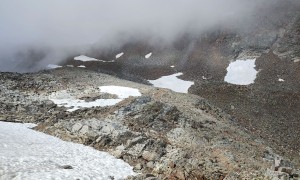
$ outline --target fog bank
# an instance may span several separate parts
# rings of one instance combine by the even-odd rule
[[[143,0],[112,0],[108,1],[100,0],[18,0],[1,0],[0,5],[0,71],[19,71],[19,72],[39,70],[49,63],[53,64],[58,63],[71,54],[77,53],[78,54],[87,52],[91,47],[101,49],[109,47],[117,47],[132,40],[145,39],[151,43],[167,44],[173,42],[178,37],[186,33],[197,34],[219,26],[226,26],[237,25],[237,22],[241,22],[252,17],[258,7],[271,6],[276,1],[264,0],[183,0],[153,0],[149,1]]]

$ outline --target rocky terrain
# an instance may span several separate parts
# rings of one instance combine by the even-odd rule
[[[300,142],[299,134],[300,126],[299,114],[300,100],[300,88],[299,84],[300,78],[300,30],[300,2],[291,0],[275,2],[273,6],[258,7],[257,13],[242,22],[236,22],[232,25],[222,26],[199,35],[189,34],[184,34],[173,43],[166,45],[151,44],[145,39],[128,43],[121,47],[102,50],[92,49],[87,55],[100,59],[109,60],[114,59],[115,54],[124,51],[124,55],[113,63],[93,62],[84,62],[83,64],[89,69],[113,75],[125,79],[145,84],[149,84],[147,80],[153,80],[162,76],[182,72],[183,74],[180,78],[185,80],[194,81],[194,85],[189,89],[189,93],[201,96],[233,117],[240,125],[249,130],[252,134],[260,136],[271,146],[279,151],[282,155],[286,155],[292,158],[299,156]],[[256,59],[255,63],[258,73],[254,83],[247,86],[242,86],[230,84],[224,81],[228,66],[230,62],[239,59],[250,59]],[[78,66],[83,62],[73,62],[75,54],[63,63]],[[143,56],[152,51],[152,56],[147,59]]]
[[[176,93],[172,91],[153,87],[119,79],[115,77],[80,68],[62,68],[54,70],[26,74],[10,73],[1,73],[0,78],[0,120],[4,121],[37,123],[38,125],[35,129],[60,138],[64,140],[80,143],[108,152],[133,166],[135,171],[142,174],[127,179],[269,179],[276,178],[280,179],[299,178],[300,173],[298,156],[290,159],[280,155],[270,147],[259,137],[253,135],[237,123],[235,119],[199,96],[188,94]],[[103,107],[83,108],[69,113],[65,107],[59,107],[48,99],[53,92],[65,90],[77,98],[92,99],[99,95],[103,97],[108,96],[99,94],[98,87],[105,85],[114,85],[138,88],[143,95],[139,97],[130,97],[113,106]]]
[[[300,2],[295,0],[278,1],[271,6],[257,7],[257,12],[242,22],[234,22],[199,33],[184,33],[174,41],[169,43],[154,43],[149,39],[135,39],[120,46],[102,49],[92,48],[84,54],[105,61],[75,61],[74,57],[81,55],[75,53],[60,64],[63,68],[23,74],[0,72],[0,120],[20,123],[29,122],[39,124],[35,129],[65,140],[84,144],[99,150],[106,151],[130,164],[139,175],[127,179],[290,179],[299,179],[300,157],[300,110]],[[59,106],[49,99],[55,93],[65,92],[79,99],[88,102],[101,98],[108,99],[115,99],[117,95],[99,93],[99,86],[114,85],[136,88],[143,94],[139,97],[130,97],[113,106],[84,108],[69,112],[67,108]],[[228,66],[233,60],[255,59],[255,68],[258,72],[254,83],[247,85],[235,85],[224,81]],[[184,73],[178,78],[195,82],[186,95],[168,90],[151,87],[148,81],[179,72]],[[33,54],[27,57],[31,60],[19,66],[32,66],[32,62],[39,62],[41,56]],[[78,66],[83,64],[86,68],[67,67],[68,65]],[[116,53],[125,53],[116,59]],[[147,53],[152,53],[150,57],[145,57]]]

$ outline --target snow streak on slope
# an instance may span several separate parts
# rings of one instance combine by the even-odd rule
[[[60,68],[63,67],[58,65],[52,64],[48,64],[47,67],[47,69],[53,69]]]
[[[110,179],[109,176],[113,177],[116,179],[123,179],[130,175],[134,175],[132,167],[123,161],[115,158],[107,153],[95,150],[93,148],[78,144],[63,141],[57,138],[27,128],[25,124],[20,124],[4,122],[0,122],[0,179],[3,180],[13,179],[32,180],[36,180],[61,179],[65,180],[82,179],[90,179],[105,180]],[[69,168],[65,168],[68,164]]]
[[[120,53],[115,56],[116,58],[117,59],[124,55],[124,53],[122,52]]]
[[[92,61],[102,61],[95,58],[93,58],[83,55],[79,55],[81,56],[74,57],[74,60],[83,61],[83,62]]]
[[[152,53],[151,51],[149,54],[145,55],[146,60],[147,59],[151,57]]]
[[[115,62],[115,60],[107,61],[101,60],[94,58],[83,55],[79,55],[81,56],[74,57],[74,60],[85,62],[91,61],[106,62]]]
[[[178,78],[178,76],[182,75],[184,73],[178,73],[171,75],[167,76],[163,76],[160,78],[156,80],[147,80],[156,87],[165,88],[171,89],[172,90],[176,92],[187,93],[190,86],[194,84],[194,82],[189,81],[185,81]]]

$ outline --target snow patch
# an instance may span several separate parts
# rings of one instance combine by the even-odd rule
[[[152,53],[151,51],[149,54],[145,55],[146,60],[147,59],[151,57]]]
[[[47,69],[53,69],[60,68],[63,67],[58,65],[52,64],[48,64],[47,67]]]
[[[169,67],[173,68],[176,66],[173,65]]]
[[[176,92],[187,93],[189,88],[195,83],[191,81],[185,81],[178,78],[178,76],[182,75],[184,73],[177,73],[172,75],[167,76],[163,76],[160,78],[156,80],[148,80],[148,82],[150,82],[155,87],[165,88],[170,89]]]
[[[232,84],[241,85],[248,85],[254,83],[254,81],[258,72],[254,69],[255,67],[255,60],[257,59],[248,59],[246,60],[237,60],[233,62],[231,62],[227,68],[227,73],[224,79],[224,81],[225,81]]]
[[[68,67],[74,67],[74,65],[65,65]]]
[[[107,61],[101,60],[94,58],[89,57],[84,55],[81,55],[74,58],[74,60],[76,60],[86,62],[91,61],[106,62],[115,62],[115,60]]]
[[[88,102],[84,100],[78,99],[75,97],[71,95],[65,90],[53,93],[49,96],[49,100],[53,101],[56,104],[60,107],[64,107],[68,108],[67,111],[72,112],[81,108],[101,107],[108,106],[112,106],[131,96],[141,96],[141,94],[138,89],[131,88],[127,87],[117,86],[103,86],[99,87],[100,91],[99,94],[102,93],[116,94],[119,97],[116,99],[98,99],[94,101]]]
[[[52,101],[60,107],[65,106],[63,107],[70,108],[66,111],[72,112],[81,108],[87,108],[98,107],[111,106],[116,104],[122,101],[122,99],[98,99],[94,101],[89,102],[71,97],[73,98],[67,99],[54,99],[56,98],[49,99]]]
[[[125,54],[122,52],[120,53],[115,56],[116,58],[117,59],[121,57],[121,56]]]
[[[81,56],[74,57],[74,60],[83,61],[83,62],[92,61],[102,61],[95,58],[93,58],[83,55],[79,55]]]
[[[279,78],[278,81],[280,82],[284,82],[285,80],[281,78]]]
[[[0,179],[42,179],[46,180],[55,179],[64,179],[68,180],[75,179],[110,179],[110,177],[114,177],[114,179],[124,179],[130,175],[135,175],[130,165],[121,160],[114,157],[105,152],[98,151],[90,147],[78,144],[63,141],[55,137],[43,133],[28,129],[26,125],[18,123],[0,122]],[[68,165],[70,169],[63,168]]]
[[[76,67],[82,68],[86,68],[86,66],[85,65],[81,65]]]

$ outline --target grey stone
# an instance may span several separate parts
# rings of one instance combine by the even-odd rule
[[[158,156],[156,152],[154,152],[144,151],[142,155],[143,158],[148,161],[152,161],[156,159]]]
[[[77,123],[73,125],[72,128],[72,132],[77,132],[81,129],[83,125],[81,123]]]
[[[135,166],[136,171],[137,170],[141,170],[143,166],[139,163]]]
[[[60,166],[60,168],[65,169],[72,169],[74,168],[70,165],[62,165],[64,166]]]
[[[154,167],[154,162],[153,161],[149,161],[146,165],[147,167],[153,169]]]
[[[271,178],[269,179],[280,180],[288,180],[289,178],[289,174],[283,172],[275,171],[268,169],[265,174],[265,176]]]
[[[279,167],[278,171],[281,172],[287,173],[291,175],[293,170],[291,167]]]
[[[136,157],[140,156],[146,144],[137,144],[135,145],[128,150],[127,153],[133,156],[137,156]]]
[[[87,134],[89,131],[89,126],[85,125],[81,127],[83,128],[80,129],[80,133],[83,134]]]

